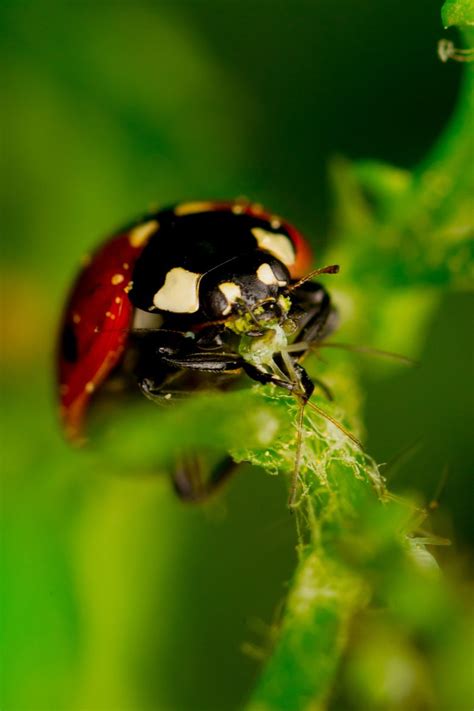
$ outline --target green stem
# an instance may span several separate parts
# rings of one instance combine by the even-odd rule
[[[333,459],[325,462],[317,448],[313,453],[314,461],[305,464],[314,481],[302,502],[306,507],[306,528],[309,532],[309,541],[303,549],[299,564],[291,584],[278,641],[247,707],[247,711],[315,711],[326,708],[355,617],[366,608],[371,598],[383,599],[388,608],[393,593],[405,578],[407,589],[419,587],[425,596],[421,603],[442,594],[429,589],[421,563],[424,556],[431,566],[432,560],[421,545],[413,545],[412,532],[415,526],[412,508],[403,501],[393,508],[387,507],[388,496],[375,466],[356,457],[351,459],[330,446],[326,454]],[[450,122],[433,149],[407,182],[395,191],[386,202],[383,219],[387,227],[401,236],[402,242],[394,243],[404,259],[409,259],[409,252],[400,249],[400,244],[417,238],[420,244],[434,242],[433,236],[440,233],[440,227],[462,227],[465,202],[473,185],[465,177],[472,169],[472,129],[474,70],[474,65],[466,69],[458,104]],[[382,175],[361,166],[358,176],[362,181]],[[356,206],[357,228],[364,232],[369,225],[360,223],[364,208]],[[411,568],[415,548],[419,555],[419,568]],[[404,606],[402,593],[395,606],[397,614]],[[325,465],[330,468],[325,481],[321,472]],[[350,215],[355,205],[348,199],[347,208]],[[455,2],[448,2],[452,9],[460,14]],[[409,652],[407,667],[414,666]],[[382,680],[375,680],[375,686],[382,685]],[[446,234],[439,240],[441,249]],[[378,483],[375,497],[373,482]],[[358,268],[364,261],[357,259]],[[404,658],[401,652],[397,664]]]
[[[363,583],[343,569],[312,551],[305,554],[301,560],[295,574],[278,646],[263,674],[252,700],[247,707],[247,711],[286,711],[290,709],[297,711],[322,709],[332,685],[340,658],[345,646],[348,633],[348,626],[355,612],[364,601]]]

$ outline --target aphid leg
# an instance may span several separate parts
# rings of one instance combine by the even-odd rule
[[[439,59],[443,62],[447,62],[449,59],[460,62],[467,62],[474,61],[474,48],[459,48],[455,47],[453,42],[447,39],[441,39],[438,43],[438,53]]]
[[[331,416],[331,415],[320,408],[312,402],[308,401],[307,404],[310,408],[330,422],[336,427],[347,437],[363,451],[364,451],[362,443],[348,430],[337,420]]]
[[[446,464],[443,470],[435,492],[430,501],[428,505],[428,509],[432,511],[436,510],[439,506],[439,500],[448,480],[449,470],[449,466]]]
[[[331,389],[321,380],[313,377],[312,380],[315,385],[318,386],[323,393],[327,400],[332,402],[334,399]]]

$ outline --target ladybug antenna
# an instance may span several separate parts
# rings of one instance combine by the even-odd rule
[[[248,314],[250,318],[257,327],[260,328],[261,326],[255,315],[244,300],[242,299],[238,299],[236,303],[240,308],[242,312],[246,312]]]
[[[306,282],[319,275],[324,274],[337,274],[340,269],[339,265],[333,264],[335,265],[329,265],[312,271],[296,282],[289,285],[287,290],[291,292],[299,287]]]

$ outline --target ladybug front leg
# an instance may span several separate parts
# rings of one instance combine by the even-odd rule
[[[168,401],[177,397],[185,397],[189,394],[205,387],[218,388],[228,382],[226,376],[239,374],[244,363],[241,357],[233,354],[208,352],[174,353],[167,352],[165,356],[159,353],[151,363],[146,371],[142,370],[138,379],[138,384],[143,394],[149,399],[164,405]]]
[[[238,373],[244,364],[243,358],[236,354],[228,353],[209,352],[195,351],[195,352],[168,354],[162,356],[162,360],[166,365],[174,368],[205,373],[223,373]]]

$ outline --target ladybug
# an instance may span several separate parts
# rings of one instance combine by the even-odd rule
[[[162,404],[173,398],[211,385],[223,389],[243,374],[261,383],[272,383],[291,392],[306,404],[315,387],[300,362],[307,351],[327,336],[336,326],[335,312],[328,294],[322,285],[308,280],[316,274],[338,272],[336,265],[308,273],[312,258],[310,247],[299,231],[281,218],[265,212],[262,207],[243,200],[229,201],[186,202],[151,213],[114,234],[86,261],[72,289],[62,320],[58,351],[58,379],[61,419],[65,435],[74,445],[86,442],[86,427],[92,404],[118,383]],[[219,465],[205,483],[197,476],[198,456],[184,456],[176,466],[174,486],[183,499],[202,499],[227,477],[233,465],[227,460]]]

